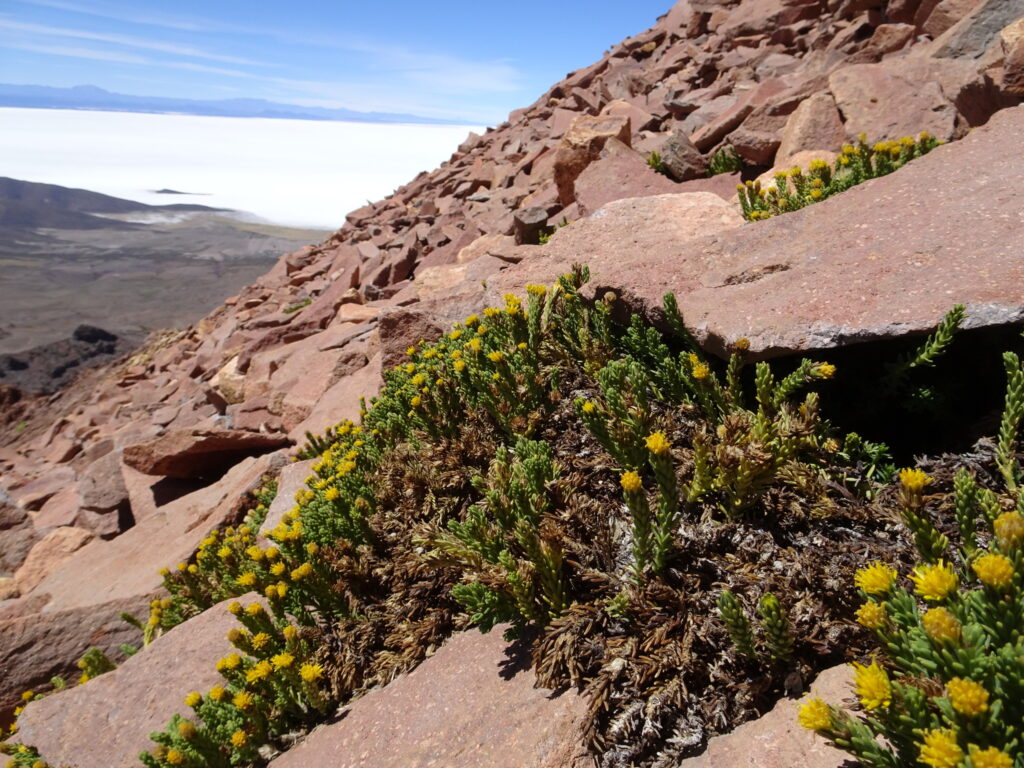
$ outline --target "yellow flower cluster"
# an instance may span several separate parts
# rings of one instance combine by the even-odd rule
[[[1013,562],[1006,556],[996,553],[987,553],[977,558],[972,564],[972,568],[981,582],[992,589],[1003,590],[1013,582],[1014,570]]]
[[[924,613],[921,620],[923,628],[931,640],[936,643],[959,642],[961,634],[961,624],[947,608],[941,606],[930,609]]]
[[[915,568],[911,575],[917,594],[926,600],[936,602],[945,600],[958,586],[958,576],[951,565],[941,560],[934,564],[921,565]]]
[[[856,616],[857,622],[866,627],[873,630],[878,630],[885,626],[888,622],[888,615],[884,606],[880,604],[868,601],[858,609]]]
[[[947,684],[948,697],[952,706],[956,711],[968,716],[975,716],[987,711],[989,707],[989,693],[983,686],[969,679],[954,677]]]
[[[903,488],[912,493],[920,493],[932,480],[926,473],[919,469],[905,468],[899,472],[899,479]]]
[[[622,474],[620,478],[620,483],[623,489],[628,493],[636,493],[642,489],[642,481],[638,473],[631,471],[627,471]]]
[[[895,570],[881,562],[875,561],[865,568],[858,571],[855,577],[855,584],[866,593],[872,595],[881,595],[887,593],[896,582],[897,574]]]
[[[871,665],[867,666],[854,662],[853,665],[855,681],[855,689],[861,704],[868,711],[890,707],[892,696],[891,686],[887,672],[874,660]]]
[[[645,442],[648,450],[653,454],[659,456],[666,454],[670,450],[671,446],[670,442],[664,434],[660,432],[654,432],[646,438]]]
[[[957,741],[956,733],[950,729],[935,729],[924,732],[923,743],[919,745],[919,761],[933,768],[957,768],[965,756]]]
[[[806,702],[800,709],[798,713],[798,722],[804,728],[818,732],[828,731],[833,726],[833,715],[830,707],[822,699],[815,697]]]

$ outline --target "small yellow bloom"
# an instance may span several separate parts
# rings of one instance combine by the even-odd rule
[[[418,395],[412,397],[410,401],[411,406],[415,408],[420,406],[422,403],[422,398]]]
[[[902,486],[909,492],[914,493],[918,493],[922,491],[926,485],[930,484],[932,480],[926,473],[919,469],[903,468],[898,475]]]
[[[308,663],[301,666],[300,671],[300,675],[303,681],[310,683],[320,679],[323,675],[323,668],[318,664]]]
[[[294,657],[291,653],[283,652],[273,656],[271,660],[275,669],[283,669],[290,668],[294,662]]]
[[[945,599],[958,587],[958,578],[952,566],[941,560],[936,565],[922,565],[915,568],[911,575],[917,594],[926,600],[937,602]]]
[[[185,761],[185,755],[177,749],[171,748],[166,753],[164,760],[171,765],[182,765]]]
[[[228,607],[228,611],[232,614],[238,616],[243,610],[242,606],[238,601],[233,601]]]
[[[701,380],[706,379],[710,373],[710,369],[708,365],[702,362],[698,362],[692,366],[692,375],[694,379]]]
[[[270,569],[271,574],[278,577],[282,575],[286,570],[286,566],[284,562],[276,562]]]
[[[593,414],[597,409],[596,405],[592,401],[588,401],[584,402],[581,409],[584,414]]]
[[[248,605],[245,610],[246,613],[251,616],[258,616],[264,613],[264,607],[259,603],[253,602]]]
[[[831,708],[822,699],[815,697],[806,702],[799,710],[798,719],[799,724],[806,729],[818,732],[828,731],[832,727],[833,719]]]
[[[333,501],[337,500],[340,496],[340,492],[338,488],[334,486],[330,486],[324,493],[324,498],[329,501]]]
[[[855,585],[868,594],[878,595],[887,593],[895,583],[897,578],[897,571],[879,561],[874,561],[867,567],[858,571],[855,577]]]
[[[180,736],[186,740],[190,740],[196,736],[196,729],[194,724],[190,721],[186,720],[182,720],[178,725],[178,732]]]
[[[466,368],[466,363],[462,360],[456,360],[453,366],[455,371],[460,373]]]
[[[641,490],[642,486],[642,481],[638,473],[632,471],[628,471],[623,473],[620,479],[620,483],[623,489],[629,493],[635,493]]]
[[[964,758],[964,754],[957,742],[956,733],[950,729],[935,729],[924,733],[923,744],[919,745],[919,761],[933,768],[956,768]]]
[[[248,742],[248,735],[242,730],[237,730],[231,735],[230,740],[232,745],[237,748],[243,748]]]
[[[297,628],[293,625],[288,625],[283,629],[282,633],[286,641],[290,642],[295,640],[298,636],[298,632]]]
[[[221,685],[215,685],[209,690],[208,696],[211,700],[219,702],[225,699],[227,692]]]
[[[988,553],[978,558],[971,566],[978,577],[985,585],[994,589],[1004,589],[1013,581],[1014,569],[1012,561],[1002,554]]]
[[[863,707],[869,711],[890,706],[892,694],[890,682],[886,672],[875,662],[867,666],[854,662],[855,688],[857,694]]]
[[[835,365],[828,363],[821,363],[814,368],[815,372],[818,378],[825,379],[831,379],[837,370]]]
[[[412,356],[415,354],[416,350],[415,346],[411,346],[406,349],[406,352],[407,356]]]
[[[888,615],[884,605],[869,601],[862,605],[858,610],[856,614],[857,622],[870,629],[877,630],[886,625],[888,621]]]
[[[251,641],[253,648],[260,649],[267,645],[271,640],[270,636],[264,632],[259,632],[252,637]]]
[[[947,691],[950,702],[954,709],[962,714],[969,716],[975,716],[988,710],[989,693],[983,686],[969,679],[954,677],[947,684]]]
[[[504,360],[504,356],[502,352],[498,351],[491,351],[487,356],[489,360],[493,363],[500,363]]]
[[[319,550],[319,545],[314,542],[311,542],[306,545],[306,550],[309,555],[314,556],[318,554]]]
[[[195,691],[188,693],[184,700],[185,705],[191,708],[197,707],[202,701],[202,697],[200,693]]]
[[[242,587],[251,587],[255,585],[257,580],[256,574],[251,572],[244,572],[238,576],[236,580],[237,584]]]
[[[999,546],[1008,552],[1016,547],[1024,544],[1024,517],[1017,510],[1000,514],[994,522],[994,529]]]
[[[272,665],[267,660],[261,660],[246,672],[246,679],[247,683],[253,683],[261,681],[269,677],[273,670]]]
[[[30,690],[25,690],[21,695],[21,700],[28,702],[33,700],[35,696],[34,692]]]
[[[222,546],[217,553],[218,557],[224,560],[229,559],[233,554],[231,549],[227,546]]]
[[[299,567],[291,571],[291,577],[293,581],[298,581],[309,576],[313,573],[313,567],[307,562],[301,564]]]
[[[646,438],[646,446],[649,451],[656,455],[664,455],[670,450],[670,443],[664,434],[660,432],[654,432]]]
[[[547,292],[547,288],[545,285],[533,284],[527,284],[526,289],[527,293],[533,295],[540,297],[544,296]]]
[[[232,653],[222,659],[225,668],[233,670],[241,666],[241,657],[236,653]]]
[[[922,626],[932,641],[938,643],[959,641],[961,633],[961,624],[947,608],[939,606],[928,610],[922,617]]]
[[[1013,759],[1004,752],[996,747],[992,747],[983,750],[974,745],[970,745],[970,756],[974,768],[1013,768]]]

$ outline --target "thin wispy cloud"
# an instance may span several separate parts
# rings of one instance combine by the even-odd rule
[[[201,20],[189,20],[159,15],[141,14],[134,13],[131,8],[106,8],[95,5],[84,5],[56,0],[15,0],[22,4],[67,11],[84,15],[143,25],[147,25],[183,31],[200,31],[209,27]]]
[[[147,59],[140,56],[112,51],[98,50],[73,46],[38,44],[27,42],[10,42],[5,44],[8,49],[20,50],[57,56],[112,62],[134,64],[147,64],[152,63]]]
[[[252,60],[205,51],[191,46],[184,45],[126,35],[96,32],[85,30],[21,22],[0,16],[0,29],[43,36],[79,39],[106,43],[181,56],[245,65],[259,65],[260,63]]]

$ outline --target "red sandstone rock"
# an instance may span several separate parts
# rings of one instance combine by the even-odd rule
[[[272,762],[273,768],[294,768],[329,765],[333,768],[407,768],[433,766],[472,766],[476,768],[583,768],[591,763],[581,744],[579,726],[586,709],[586,701],[571,691],[556,695],[535,687],[527,649],[512,648],[501,638],[502,626],[485,635],[472,631],[454,636],[435,654],[410,673],[352,703],[341,721],[315,729],[308,737]]]
[[[8,711],[21,702],[21,693],[26,690],[42,691],[50,689],[50,679],[58,674],[72,682],[79,678],[75,663],[90,647],[99,647],[112,658],[119,659],[123,656],[118,646],[125,643],[138,644],[140,631],[121,620],[119,613],[126,611],[138,617],[145,617],[151,595],[142,595],[65,611],[36,613],[10,618],[0,617],[0,657],[3,661],[3,673],[0,677],[0,711]]]
[[[53,529],[35,544],[22,564],[15,573],[14,577],[20,592],[26,595],[48,575],[55,570],[74,553],[95,537],[91,532],[78,528],[65,526]]]
[[[247,432],[239,430],[189,429],[170,433],[151,441],[130,446],[125,449],[123,456],[125,464],[145,474],[182,478],[203,477],[217,477],[246,457],[267,452],[287,444],[289,440],[285,436]]]
[[[847,138],[835,101],[829,93],[821,92],[810,97],[800,104],[787,121],[781,139],[776,158],[778,163],[784,164],[796,153],[807,150],[825,150],[838,151]]]
[[[581,216],[586,216],[614,200],[672,193],[677,190],[677,184],[665,176],[654,171],[640,155],[617,140],[608,140],[598,159],[587,167],[576,180],[574,185],[576,201]],[[556,217],[565,214],[561,211]]]
[[[789,768],[840,768],[849,755],[826,744],[822,738],[800,727],[797,722],[797,713],[802,703],[812,696],[817,696],[832,704],[838,704],[850,695],[850,675],[848,667],[840,666],[823,671],[815,681],[807,695],[800,700],[783,699],[767,714],[759,719],[740,726],[727,735],[711,738],[704,754],[681,761],[678,768]]]
[[[138,752],[153,748],[149,733],[164,729],[173,714],[191,715],[191,711],[182,702],[190,691],[205,693],[212,685],[224,682],[215,668],[216,660],[233,649],[225,634],[239,623],[227,610],[225,601],[163,635],[117,668],[88,682],[29,704],[19,719],[19,738],[22,743],[33,745],[50,765],[102,766],[106,768],[135,768],[138,764]],[[254,593],[240,598],[244,604],[256,599]]]
[[[290,438],[297,443],[304,441],[306,430],[318,435],[328,427],[348,419],[358,422],[360,406],[359,398],[364,397],[368,399],[377,394],[382,383],[381,370],[381,355],[377,354],[362,370],[345,376],[327,390],[307,418],[291,430],[289,434]]]
[[[628,117],[618,116],[602,116],[596,117],[582,116],[577,119],[566,133],[558,150],[554,168],[554,180],[558,190],[559,200],[563,206],[568,205],[574,201],[573,185],[575,180],[586,167],[598,157],[601,150],[610,138],[616,138],[628,147],[631,141],[631,125]]]

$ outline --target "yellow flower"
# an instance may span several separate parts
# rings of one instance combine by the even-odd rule
[[[972,763],[975,768],[1013,768],[1013,759],[1004,752],[996,747],[992,747],[983,750],[972,744],[969,749]]]
[[[286,565],[282,562],[276,562],[270,569],[271,574],[278,577],[282,575],[286,570]]]
[[[314,556],[318,554],[319,550],[319,545],[314,542],[311,542],[306,545],[306,550],[309,555]]]
[[[954,677],[947,684],[948,697],[954,709],[964,715],[973,716],[980,714],[988,710],[989,693],[983,686],[969,679]]]
[[[263,606],[259,603],[253,602],[248,605],[245,610],[246,613],[251,616],[257,616],[261,615],[264,611]]]
[[[415,354],[416,350],[415,346],[411,346],[406,349],[406,355],[408,356],[412,356]]]
[[[186,740],[190,740],[196,736],[196,729],[194,724],[190,721],[186,720],[182,720],[178,725],[178,732],[180,736]]]
[[[597,409],[595,404],[591,401],[587,401],[583,403],[581,408],[582,412],[586,414],[593,414]]]
[[[504,360],[504,356],[502,352],[498,351],[491,351],[487,356],[489,360],[493,363],[499,363]]]
[[[293,581],[298,581],[309,576],[313,573],[313,567],[307,562],[301,564],[297,569],[292,570],[290,575]]]
[[[831,379],[837,370],[835,365],[828,363],[821,363],[814,369],[818,378],[825,379]]]
[[[279,552],[278,548],[274,546],[270,546],[265,552],[266,557],[270,560],[275,560],[279,556]]]
[[[978,558],[971,566],[978,577],[985,585],[995,589],[1003,589],[1013,581],[1014,571],[1012,560],[1001,554],[988,553]]]
[[[237,616],[241,613],[243,609],[242,605],[239,602],[235,601],[228,605],[228,611],[232,614]]]
[[[456,360],[453,366],[456,372],[461,372],[466,368],[466,363],[462,360]]]
[[[818,732],[828,731],[832,726],[833,720],[831,709],[822,699],[815,697],[803,704],[798,713],[798,722],[803,728]]]
[[[422,398],[418,395],[412,397],[410,401],[411,406],[415,408],[420,406],[422,403]]]
[[[186,758],[184,754],[178,750],[171,748],[167,752],[163,759],[170,765],[180,765],[184,763]]]
[[[463,332],[461,329],[456,329],[449,333],[449,338],[454,341],[457,340],[462,336]]]
[[[191,708],[197,707],[202,701],[202,697],[200,693],[194,691],[187,694],[184,700],[185,705]]]
[[[261,649],[271,641],[270,636],[264,632],[259,632],[252,637],[251,642],[253,647],[257,649]]]
[[[482,341],[478,338],[472,338],[467,345],[467,347],[471,352],[478,353],[480,352],[482,347]]]
[[[526,289],[527,293],[533,295],[540,297],[544,296],[547,292],[547,288],[545,285],[533,284],[527,284]]]
[[[821,199],[823,195],[823,191],[819,188],[815,188],[811,190],[810,195],[811,198],[816,200]]]
[[[275,668],[282,669],[290,668],[294,661],[294,657],[291,653],[283,652],[273,656],[271,660]]]
[[[264,556],[264,551],[259,547],[254,545],[247,548],[246,553],[250,559],[256,562],[260,562]]]
[[[961,632],[961,625],[949,610],[943,607],[936,607],[927,611],[922,617],[922,625],[930,638],[934,642],[955,642],[959,640]]]
[[[642,481],[638,473],[632,471],[628,471],[623,473],[620,479],[621,486],[626,492],[635,493],[641,490],[642,486]]]
[[[887,593],[895,583],[898,573],[890,567],[879,561],[874,561],[867,567],[858,571],[855,577],[855,585],[867,593],[873,595]]]
[[[248,742],[248,735],[242,730],[237,730],[231,735],[230,740],[232,745],[237,748],[243,748]]]
[[[956,768],[964,758],[963,750],[958,745],[955,732],[950,729],[935,729],[924,733],[923,744],[919,745],[919,761],[933,768]]]
[[[226,696],[227,692],[221,685],[215,685],[209,690],[208,696],[211,700],[219,702],[223,700]]]
[[[236,646],[240,643],[245,642],[248,636],[246,632],[236,627],[229,630],[226,636],[229,642]]]
[[[242,587],[251,587],[255,585],[257,578],[255,574],[251,572],[243,572],[236,580],[237,584]]]
[[[938,602],[945,599],[951,592],[955,591],[958,585],[958,578],[952,566],[941,560],[936,565],[922,565],[915,568],[911,575],[917,594],[926,600]]]
[[[692,375],[694,379],[702,380],[708,377],[710,373],[710,369],[708,365],[702,362],[698,362],[692,366]]]
[[[471,315],[464,320],[464,326],[470,327],[474,325],[479,322],[479,316],[475,315]]]
[[[994,522],[994,530],[1000,547],[1008,551],[1024,543],[1024,517],[1017,510],[999,515]]]
[[[496,307],[486,307],[483,312],[484,316],[489,319],[492,319],[501,313],[500,309]]]
[[[323,675],[323,668],[318,664],[307,663],[302,665],[300,669],[300,675],[303,681],[310,683],[320,679]]]
[[[662,455],[667,453],[670,448],[670,443],[664,434],[659,432],[654,432],[646,438],[646,446],[650,452],[656,455]]]
[[[868,666],[854,662],[855,688],[857,694],[863,707],[869,711],[881,708],[888,708],[891,703],[891,686],[886,671],[875,662]]]
[[[277,598],[282,599],[286,596],[289,588],[288,585],[283,582],[278,582],[275,588]]]
[[[232,554],[232,550],[227,546],[222,546],[217,553],[218,557],[224,560],[230,558]]]
[[[241,657],[236,653],[232,653],[222,659],[225,669],[237,669],[241,664]]]
[[[869,601],[862,605],[857,611],[856,616],[858,623],[870,629],[877,630],[886,625],[888,621],[888,615],[884,605]]]
[[[247,683],[253,683],[261,681],[269,677],[273,670],[272,665],[267,660],[261,660],[246,672],[246,679]]]
[[[921,492],[926,485],[930,484],[932,480],[926,473],[919,469],[904,468],[900,471],[899,476],[901,484],[908,492],[915,493]]]
[[[296,639],[298,635],[298,629],[293,625],[287,625],[282,631],[285,640],[290,642]]]

